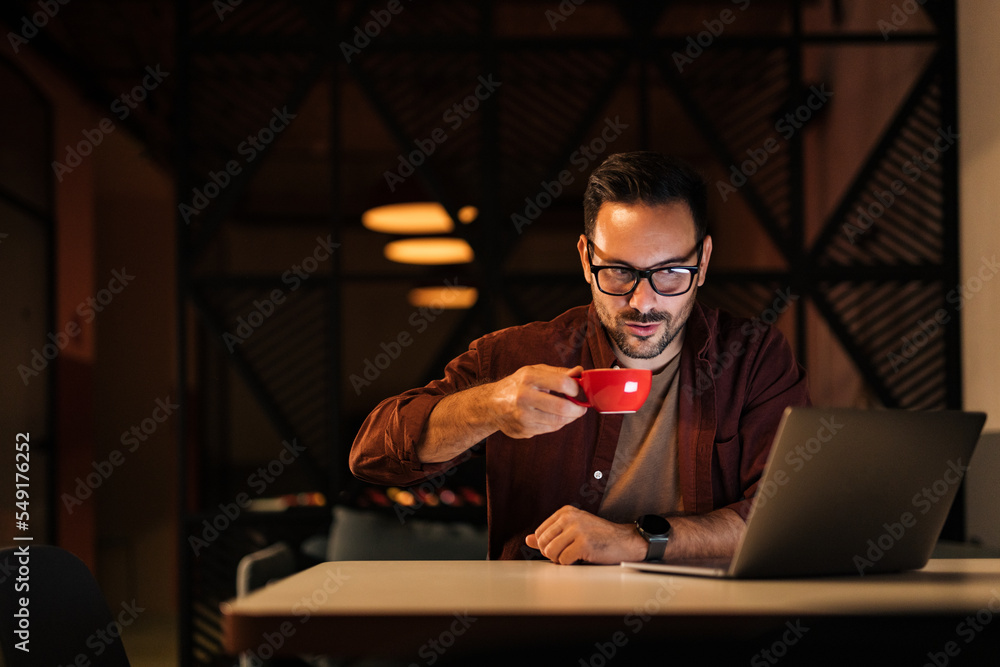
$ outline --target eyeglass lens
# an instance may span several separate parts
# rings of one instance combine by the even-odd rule
[[[611,267],[602,269],[597,272],[598,287],[604,291],[619,294],[625,294],[632,290],[638,279],[637,275],[634,271],[622,268]],[[693,274],[685,269],[654,271],[652,278],[655,290],[663,294],[672,294],[685,291],[689,288]]]

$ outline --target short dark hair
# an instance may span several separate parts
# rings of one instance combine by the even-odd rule
[[[636,151],[610,155],[590,176],[584,196],[584,230],[587,238],[592,238],[599,209],[604,203],[639,204],[655,206],[681,201],[689,206],[695,225],[696,241],[707,235],[707,195],[705,181],[693,168],[681,160],[652,151]]]

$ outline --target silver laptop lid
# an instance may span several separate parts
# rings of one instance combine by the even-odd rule
[[[730,576],[750,578],[869,573],[915,569],[926,565],[959,488],[985,420],[984,413],[949,411],[868,410],[814,407],[785,409],[744,535],[730,569]]]

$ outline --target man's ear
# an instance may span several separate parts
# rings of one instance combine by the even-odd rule
[[[705,283],[707,276],[707,271],[712,251],[712,238],[710,235],[706,235],[703,241],[701,257],[701,260],[699,264],[698,281],[698,286],[700,287]]]
[[[578,240],[577,246],[585,280],[589,283],[591,282],[591,277],[590,262],[587,250],[587,239],[585,235],[581,234]]]

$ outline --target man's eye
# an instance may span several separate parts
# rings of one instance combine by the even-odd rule
[[[606,270],[610,277],[616,280],[629,280],[633,278],[633,274],[630,270],[622,268],[613,268]]]

